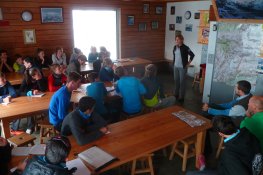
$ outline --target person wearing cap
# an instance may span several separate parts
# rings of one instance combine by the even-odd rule
[[[80,74],[81,73],[80,68],[81,70],[81,65],[85,65],[85,63],[87,60],[86,56],[85,55],[81,55],[79,56],[78,56],[77,60],[75,60],[71,63],[69,64],[66,70],[66,75],[69,75],[70,72],[76,72]]]
[[[107,124],[105,120],[98,114],[94,111],[95,106],[96,102],[92,97],[85,96],[80,99],[79,103],[79,107],[72,112],[67,115],[63,121],[61,130],[61,134],[67,136],[72,134],[76,140],[79,145],[84,145],[89,143],[99,138],[108,132]]]
[[[23,174],[40,175],[72,175],[76,171],[76,167],[69,170],[66,166],[66,160],[69,154],[71,149],[71,145],[69,139],[65,137],[61,136],[54,136],[56,137],[52,137],[47,143],[46,146],[45,155],[43,156],[34,156],[30,159],[27,162]]]

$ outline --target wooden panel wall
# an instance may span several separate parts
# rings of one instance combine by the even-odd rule
[[[46,51],[46,55],[50,57],[50,56],[54,51],[57,46],[63,46],[68,58],[70,56],[73,46],[72,9],[85,9],[93,7],[100,8],[117,8],[121,9],[121,57],[130,57],[139,56],[153,60],[158,59],[162,59],[164,54],[165,23],[166,3],[164,2],[143,2],[108,0],[29,0],[0,0],[0,8],[2,8],[4,19],[9,22],[9,26],[0,26],[0,48],[7,49],[10,58],[13,60],[13,55],[17,53],[21,54],[24,56],[28,55],[31,56],[35,55],[36,48],[42,48]],[[40,15],[40,7],[44,7],[48,7],[63,7],[64,19],[64,23],[48,24],[41,24]],[[36,33],[36,44],[24,44],[23,37],[23,29],[35,29]],[[28,10],[33,13],[33,20],[30,22],[24,22],[21,18],[21,11]],[[135,15],[135,26],[127,26],[127,15]],[[147,22],[147,32],[138,32],[138,24],[141,22]],[[143,14],[143,3],[150,3],[150,14]],[[163,6],[163,15],[155,15],[155,6]],[[159,29],[155,30],[151,30],[151,21],[159,21]]]

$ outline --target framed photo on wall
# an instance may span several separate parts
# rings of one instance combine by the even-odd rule
[[[176,23],[181,24],[182,22],[182,16],[177,16],[176,19]]]
[[[63,21],[63,8],[61,7],[42,7],[40,8],[41,14],[41,22],[44,23],[62,23]]]
[[[171,6],[170,13],[172,15],[176,14],[175,13],[175,6]]]
[[[127,18],[127,22],[128,26],[130,26],[134,25],[135,21],[134,19],[134,15],[128,15]]]
[[[152,27],[153,31],[154,29],[158,29],[158,21],[152,21]]]
[[[139,31],[142,32],[147,30],[147,25],[144,21],[143,23],[139,23]]]
[[[143,4],[143,13],[145,14],[149,13],[149,4]]]
[[[25,29],[24,31],[23,29],[24,44],[32,44],[36,43],[35,29]]]
[[[170,31],[174,31],[175,29],[175,24],[169,24],[169,29]]]
[[[194,13],[194,19],[200,19],[200,13],[198,12],[199,13]]]
[[[161,15],[163,12],[163,7],[161,6],[157,6],[155,9],[155,13],[159,15]]]

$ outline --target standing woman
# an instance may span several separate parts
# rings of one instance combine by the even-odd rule
[[[176,44],[173,49],[173,62],[174,70],[175,90],[175,95],[176,99],[180,102],[182,102],[184,101],[185,89],[185,85],[187,69],[190,64],[192,61],[195,55],[194,54],[190,49],[189,47],[184,44],[184,37],[181,35],[177,35],[175,38],[175,44]],[[189,57],[190,55],[190,59],[189,61]]]
[[[65,66],[67,66],[66,57],[66,56],[63,51],[63,48],[62,47],[58,47],[57,46],[56,51],[53,55],[52,53],[52,64],[57,64]]]

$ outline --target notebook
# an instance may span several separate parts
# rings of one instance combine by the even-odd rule
[[[44,93],[39,93],[41,94],[33,95],[31,96],[33,97],[42,97],[46,94]]]
[[[68,161],[66,163],[66,165],[68,169],[71,169],[75,167],[78,169],[74,172],[74,175],[91,175],[91,171],[88,169],[82,161],[82,160],[78,158],[70,161]]]
[[[90,166],[94,168],[95,171],[98,171],[111,163],[119,159],[106,152],[100,148],[96,146],[94,146],[78,154],[78,157],[87,162]]]

